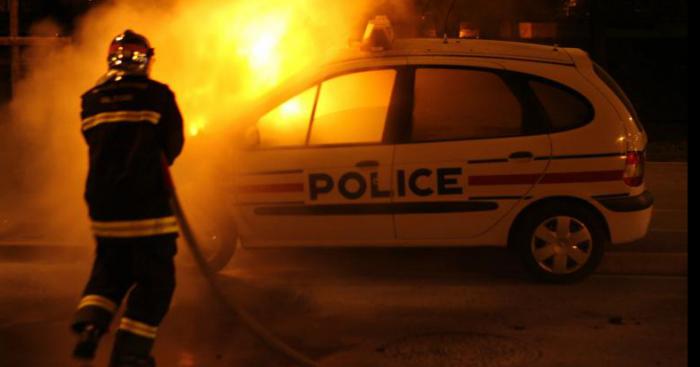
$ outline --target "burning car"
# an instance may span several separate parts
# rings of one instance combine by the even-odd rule
[[[646,134],[630,102],[612,78],[580,49],[476,39],[394,39],[389,22],[379,17],[368,27],[364,40],[339,58],[287,84],[263,102],[266,107],[252,119],[247,142],[235,166],[235,223],[241,243],[247,247],[324,246],[504,246],[516,250],[528,270],[540,280],[559,282],[580,280],[596,269],[608,244],[628,243],[646,236],[652,213],[653,199],[644,184]]]

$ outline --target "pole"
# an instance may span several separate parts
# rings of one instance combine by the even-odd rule
[[[14,89],[15,83],[19,80],[21,71],[20,49],[20,45],[13,45],[11,48],[11,88]],[[10,37],[19,37],[19,0],[9,0],[10,26],[9,33]]]

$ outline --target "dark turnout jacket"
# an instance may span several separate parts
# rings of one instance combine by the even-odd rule
[[[89,169],[84,197],[88,203],[94,235],[105,237],[138,237],[177,233],[177,225],[169,204],[168,192],[165,187],[161,159],[163,153],[170,165],[180,153],[184,142],[182,118],[173,94],[168,86],[149,79],[145,76],[127,75],[115,75],[86,92],[82,97],[82,132],[89,147]]]

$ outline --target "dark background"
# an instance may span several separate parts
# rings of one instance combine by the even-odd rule
[[[395,26],[398,36],[422,36],[427,28],[433,28],[440,37],[446,31],[452,38],[457,36],[460,22],[469,22],[481,29],[481,38],[518,40],[518,22],[555,22],[557,31],[554,37],[530,39],[526,41],[577,47],[587,50],[594,60],[605,67],[622,86],[637,108],[641,119],[650,134],[651,150],[658,156],[676,160],[687,156],[688,96],[688,0],[455,0],[396,0],[378,1],[374,14],[388,14]],[[77,19],[91,7],[111,0],[20,0],[20,22],[21,34],[25,35],[33,22],[49,17],[62,24],[62,35],[70,35]],[[0,46],[0,104],[12,98],[9,83],[9,48]],[[8,34],[8,0],[0,0],[0,37]]]

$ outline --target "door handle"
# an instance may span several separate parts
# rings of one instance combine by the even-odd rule
[[[510,160],[528,161],[534,159],[534,155],[531,152],[527,151],[520,151],[518,152],[512,152],[508,158]]]
[[[377,167],[379,166],[379,162],[375,160],[367,160],[363,161],[357,162],[355,166],[359,168],[366,168],[373,167]]]

